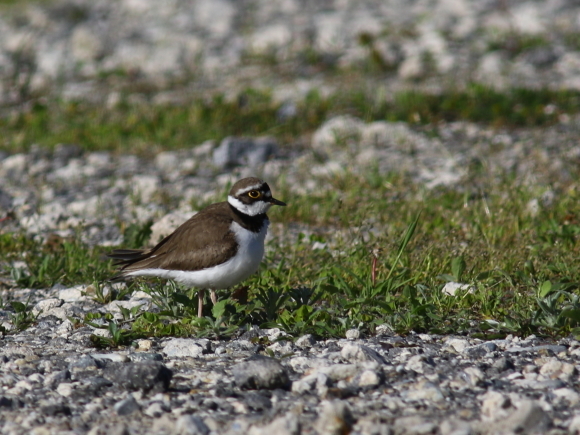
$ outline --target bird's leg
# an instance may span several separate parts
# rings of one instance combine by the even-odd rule
[[[198,318],[202,318],[203,316],[203,300],[205,291],[204,289],[200,289],[198,292]]]
[[[217,302],[217,298],[215,290],[211,289],[210,290],[210,297],[213,304],[214,306]]]

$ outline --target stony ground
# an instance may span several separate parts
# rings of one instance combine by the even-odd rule
[[[401,87],[418,86],[435,91],[453,84],[481,82],[503,89],[513,86],[565,88],[578,89],[580,85],[579,22],[580,5],[572,1],[493,0],[327,1],[206,0],[159,2],[148,0],[61,0],[45,2],[19,2],[29,6],[3,8],[0,15],[0,99],[3,104],[19,104],[31,96],[48,92],[67,99],[80,99],[115,104],[128,88],[134,101],[150,100],[158,103],[179,102],[208,91],[237,95],[240,88],[249,87],[271,90],[277,101],[302,99],[310,89],[325,92],[339,89],[343,82],[327,81],[327,73],[341,69],[373,67],[381,73],[373,85],[385,97]]]
[[[580,395],[577,391],[580,342],[568,339],[549,343],[534,337],[484,341],[462,337],[425,335],[397,336],[384,326],[372,337],[361,337],[357,330],[350,330],[345,339],[320,341],[308,336],[291,339],[278,329],[240,331],[237,338],[226,341],[175,338],[139,340],[123,351],[97,351],[89,336],[107,332],[77,323],[88,312],[110,313],[120,319],[120,308],[155,309],[149,295],[138,291],[128,300],[98,304],[91,285],[34,290],[15,288],[8,271],[26,267],[26,263],[3,263],[3,299],[28,302],[38,320],[30,328],[17,333],[12,310],[0,311],[5,334],[0,341],[0,425],[4,434],[100,433],[127,434],[156,433],[275,434],[402,434],[437,433],[446,434],[575,433],[580,431]],[[193,149],[160,153],[152,160],[130,155],[114,156],[104,153],[84,153],[76,146],[59,146],[52,154],[37,150],[0,159],[0,197],[6,218],[1,223],[3,231],[23,231],[35,238],[70,237],[80,228],[88,244],[115,245],[122,241],[118,222],[157,221],[152,238],[156,240],[190,215],[192,197],[218,194],[228,181],[255,172],[274,182],[283,175],[302,192],[332,187],[324,181],[333,172],[362,170],[369,155],[388,172],[393,161],[413,179],[433,188],[443,185],[464,189],[472,183],[460,164],[476,157],[501,174],[509,167],[518,182],[554,187],[529,206],[531,213],[558,194],[558,187],[570,182],[577,156],[574,122],[544,130],[497,133],[467,123],[441,127],[448,140],[433,139],[403,124],[369,123],[342,117],[330,120],[313,135],[312,149],[289,151],[271,141],[229,138],[221,143],[207,143]],[[293,230],[273,224],[273,235],[291,234]],[[300,164],[313,160],[313,153],[318,153],[317,165]],[[493,151],[480,152],[492,139]],[[410,145],[425,152],[409,152]]]
[[[448,434],[577,433],[580,429],[578,379],[579,341],[566,339],[550,344],[533,337],[485,341],[461,337],[412,334],[403,338],[380,326],[375,337],[362,338],[357,330],[348,330],[346,339],[318,341],[308,334],[293,341],[278,329],[252,329],[229,341],[180,338],[138,340],[132,348],[121,351],[97,351],[91,346],[90,335],[99,331],[87,326],[78,328],[69,320],[91,310],[118,312],[118,306],[151,305],[145,294],[136,294],[132,299],[101,306],[83,294],[91,291],[83,286],[42,291],[17,290],[17,298],[32,298],[39,321],[26,331],[2,337],[1,355],[0,398],[2,434],[61,434],[65,433],[116,434],[347,434]]]
[[[123,351],[96,350],[90,337],[103,331],[76,323],[89,311],[119,315],[120,307],[154,309],[150,297],[140,291],[127,300],[102,305],[94,301],[90,283],[71,288],[25,289],[15,287],[9,271],[27,267],[25,262],[7,263],[0,255],[1,298],[30,303],[37,320],[31,327],[17,333],[13,311],[0,310],[0,323],[5,331],[0,340],[0,432],[4,434],[362,434],[445,434],[580,433],[579,342],[574,340],[546,341],[533,337],[484,341],[462,337],[411,334],[402,338],[383,326],[370,338],[353,329],[341,340],[315,340],[311,335],[291,339],[278,329],[240,330],[237,337],[226,341],[174,338],[139,340]],[[501,89],[516,85],[580,88],[580,62],[576,35],[580,33],[577,2],[495,1],[332,2],[202,1],[193,2],[103,1],[81,1],[32,5],[0,16],[0,94],[2,107],[15,108],[32,96],[50,91],[65,99],[87,99],[113,105],[128,88],[133,101],[175,102],[209,89],[234,93],[242,86],[272,87],[275,98],[284,102],[315,88],[327,93],[333,85],[324,81],[325,69],[356,67],[376,55],[388,74],[381,84],[383,91],[414,84],[437,90],[451,82],[488,81]],[[473,191],[484,190],[484,180],[472,178],[469,166],[482,165],[490,177],[512,174],[516,183],[541,187],[542,195],[528,205],[532,214],[578,177],[578,119],[566,116],[551,128],[502,131],[468,123],[441,124],[429,132],[400,123],[372,122],[337,116],[321,126],[304,149],[292,148],[268,138],[234,138],[156,155],[152,160],[132,154],[84,153],[79,145],[58,145],[53,153],[34,146],[28,153],[10,155],[0,150],[0,232],[22,231],[32,238],[71,237],[80,229],[85,243],[116,246],[122,241],[119,223],[155,221],[152,244],[192,213],[192,201],[216,197],[230,181],[249,175],[263,176],[274,188],[282,176],[300,194],[333,187],[328,176],[376,170],[383,174],[397,169],[430,190],[441,186]],[[273,222],[273,238],[295,234]],[[304,60],[314,53],[316,62]]]

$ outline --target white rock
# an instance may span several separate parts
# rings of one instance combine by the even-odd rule
[[[163,403],[157,402],[152,402],[143,412],[144,414],[150,417],[154,418],[158,418],[166,412],[167,410]]]
[[[455,296],[458,290],[460,291],[464,291],[470,294],[473,294],[475,290],[474,287],[468,284],[464,284],[455,282],[447,282],[442,289],[442,292],[450,296]]]
[[[188,414],[182,416],[176,421],[175,426],[175,434],[190,435],[208,435],[210,431],[209,428],[199,416]]]
[[[101,198],[98,196],[94,196],[89,198],[80,200],[74,201],[68,204],[66,208],[67,213],[77,216],[84,217],[92,217],[99,214],[103,209]]]
[[[311,391],[315,389],[319,390],[325,387],[330,386],[332,382],[326,374],[320,372],[316,372],[302,378],[302,379],[295,381],[292,384],[291,390],[296,393],[300,394]]]
[[[356,364],[335,364],[330,366],[324,367],[320,367],[316,372],[326,374],[333,382],[337,382],[341,380],[349,380],[353,378],[360,371],[361,367]]]
[[[525,2],[525,3],[515,6],[509,15],[512,20],[514,28],[518,33],[529,34],[540,34],[546,32],[546,16],[539,6],[530,2]]]
[[[233,4],[225,0],[196,0],[193,16],[197,25],[198,25],[210,32],[213,38],[222,38],[229,34],[232,28],[232,20],[235,18],[236,10]]]
[[[165,215],[151,226],[151,235],[149,241],[149,245],[153,246],[161,241],[165,237],[174,231],[182,224],[194,215],[196,213],[180,211],[176,211]]]
[[[362,362],[373,361],[379,363],[385,363],[385,361],[379,353],[372,349],[366,346],[352,343],[346,343],[343,347],[340,354],[346,360],[350,362]]]
[[[422,77],[425,73],[425,69],[422,55],[418,53],[418,54],[407,57],[400,65],[398,69],[398,77],[404,80],[409,80],[418,79]]]
[[[574,415],[568,423],[568,433],[576,435],[580,433],[580,415]]]
[[[414,355],[408,360],[405,366],[405,369],[409,371],[413,371],[420,374],[424,373],[425,368],[424,357],[423,355]]]
[[[485,375],[479,368],[475,367],[468,367],[464,369],[464,373],[467,381],[472,385],[475,386],[481,382],[485,379]]]
[[[428,434],[437,433],[437,426],[431,421],[427,421],[424,417],[417,415],[410,416],[400,417],[395,420],[394,425],[396,429],[396,433],[413,434]]]
[[[20,174],[24,172],[27,164],[27,158],[26,154],[14,154],[0,161],[0,174],[4,174],[6,176]]]
[[[250,48],[257,53],[263,53],[273,49],[280,48],[288,44],[291,40],[292,35],[290,29],[286,23],[277,23],[268,26],[264,26],[257,30],[251,35],[249,43]]]
[[[445,344],[460,353],[464,351],[466,348],[470,346],[470,344],[467,340],[463,339],[454,338],[446,340]]]
[[[580,53],[574,51],[565,53],[559,60],[555,66],[556,71],[563,76],[563,82],[566,87],[578,90],[580,87]]]
[[[27,380],[31,383],[38,383],[42,384],[43,383],[45,378],[44,377],[42,374],[38,373],[34,373],[29,376],[28,376]]]
[[[158,169],[167,174],[174,172],[178,169],[180,160],[176,152],[170,151],[165,151],[157,154],[154,159],[154,163]]]
[[[103,44],[100,39],[98,34],[92,31],[90,27],[85,25],[80,24],[75,26],[71,36],[71,51],[74,57],[79,61],[95,61],[103,52]]]
[[[68,320],[68,318],[75,315],[75,309],[78,310],[78,308],[75,308],[71,303],[66,303],[61,306],[52,308],[39,314],[39,318],[50,316],[54,316],[60,319],[64,320]]]
[[[386,324],[380,324],[382,325],[378,325],[375,329],[377,336],[384,335],[393,335],[395,332],[393,328],[390,325]]]
[[[381,384],[382,380],[381,376],[374,370],[364,370],[360,375],[358,379],[358,386],[363,387],[375,387]]]
[[[70,320],[66,318],[61,324],[55,331],[57,335],[62,336],[67,336],[73,332],[74,330],[74,326]]]
[[[480,59],[479,64],[475,76],[478,81],[482,82],[497,89],[503,89],[506,85],[506,81],[503,77],[506,67],[506,62],[502,54],[498,51],[494,51],[483,55]]]
[[[314,150],[332,153],[337,148],[347,148],[352,147],[357,148],[365,125],[360,119],[349,116],[337,116],[325,122],[314,134],[312,138],[312,146]]]
[[[152,296],[148,293],[142,290],[137,290],[139,291],[136,291],[132,294],[131,299],[137,300],[138,299],[152,299]]]
[[[149,351],[151,348],[153,343],[152,340],[146,339],[139,339],[141,340],[137,340],[137,350],[144,351]]]
[[[496,419],[493,424],[484,426],[487,433],[514,433],[537,434],[544,434],[547,428],[550,423],[550,419],[548,415],[536,401],[525,399],[514,402],[515,411],[514,409],[507,418]]]
[[[360,338],[360,331],[357,329],[350,329],[346,331],[345,335],[346,339],[351,340],[355,340],[359,338]]]
[[[332,435],[340,435],[350,433],[353,422],[353,418],[349,407],[347,401],[323,401],[320,405],[321,410],[319,416],[314,425],[315,428],[319,434]]]
[[[32,310],[32,314],[39,317],[39,314],[48,312],[51,308],[59,307],[65,302],[59,298],[52,298],[50,299],[46,299],[37,303]]]
[[[292,343],[288,341],[277,341],[271,345],[266,348],[276,353],[283,355],[287,355],[292,354],[293,350]]]
[[[154,175],[135,175],[132,180],[133,192],[140,200],[142,203],[146,203],[150,202],[153,196],[158,190],[160,186],[160,181],[158,177]]]
[[[63,382],[57,385],[56,392],[59,394],[64,397],[70,397],[74,390],[74,386],[70,383],[65,383]]]
[[[109,353],[105,354],[90,354],[90,358],[91,357],[96,360],[106,361],[119,362],[126,362],[130,361],[129,357],[127,355],[118,353]]]
[[[560,388],[552,391],[554,395],[561,400],[567,401],[570,406],[576,406],[580,401],[580,396],[577,392],[570,388]]]
[[[267,336],[270,341],[274,341],[279,339],[282,337],[286,336],[286,333],[279,328],[272,328],[270,329],[266,329],[262,330]]]
[[[511,400],[505,395],[499,392],[491,390],[479,397],[482,402],[481,409],[481,413],[484,420],[496,420],[506,418],[511,412],[512,408]]]
[[[73,302],[88,299],[82,294],[87,288],[83,285],[77,286],[61,290],[57,293],[59,298],[66,302]]]
[[[551,358],[541,366],[539,373],[551,379],[560,379],[565,382],[569,382],[571,378],[576,372],[575,365],[561,361],[556,358]]]
[[[311,334],[307,334],[300,337],[296,340],[294,344],[298,347],[301,348],[310,348],[316,344],[316,340],[314,338]]]
[[[289,359],[289,364],[295,371],[299,372],[303,372],[312,367],[319,364],[319,360],[313,358],[309,358],[301,356],[299,357],[293,357]]]
[[[412,400],[426,400],[430,402],[439,402],[445,400],[445,396],[439,387],[431,382],[421,381],[415,385],[413,389],[411,389],[406,392],[406,398]]]
[[[440,427],[440,431],[441,435],[470,435],[474,434],[473,428],[469,422],[456,418],[452,417],[441,422]]]
[[[209,341],[204,339],[193,339],[177,338],[168,341],[163,344],[163,352],[168,358],[187,357],[191,357],[195,358],[200,356],[207,351],[209,345]]]

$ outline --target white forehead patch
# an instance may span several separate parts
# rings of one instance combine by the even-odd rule
[[[250,216],[254,216],[266,213],[272,204],[262,201],[258,201],[251,204],[245,204],[233,196],[229,195],[228,198],[228,203],[242,213]]]
[[[259,184],[252,185],[242,189],[237,190],[235,193],[236,196],[239,196],[243,194],[252,190],[260,190],[264,183],[257,183]]]

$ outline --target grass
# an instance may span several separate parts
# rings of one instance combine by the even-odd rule
[[[553,337],[580,333],[577,329],[580,316],[578,252],[580,228],[578,194],[573,188],[563,191],[549,208],[542,208],[534,217],[527,212],[526,204],[543,193],[537,189],[515,188],[509,178],[489,188],[485,195],[472,195],[448,189],[426,191],[397,176],[369,179],[348,174],[348,178],[329,178],[324,181],[337,190],[324,190],[312,195],[291,195],[287,185],[277,197],[292,198],[288,207],[272,212],[273,222],[306,225],[314,232],[275,236],[261,272],[247,280],[248,297],[230,298],[230,291],[219,291],[220,302],[214,307],[207,301],[203,318],[198,320],[195,291],[155,280],[137,281],[128,291],[115,293],[119,297],[126,297],[136,288],[150,293],[156,308],[151,312],[125,310],[122,320],[98,313],[89,314],[82,322],[109,329],[109,338],[95,337],[95,346],[128,345],[137,338],[151,336],[202,336],[214,338],[228,337],[247,326],[278,327],[295,337],[309,332],[319,337],[344,336],[347,329],[358,328],[365,334],[372,334],[376,326],[386,323],[399,333],[420,332],[467,335],[490,338],[511,334]],[[114,273],[110,262],[103,261],[103,249],[86,247],[76,240],[61,240],[47,246],[18,235],[4,234],[0,236],[0,248],[8,261],[19,259],[24,251],[27,270],[11,271],[18,286],[47,287],[59,282],[68,285],[83,283],[102,283]],[[448,280],[469,284],[454,296],[443,294],[442,289]],[[126,241],[131,242],[140,229],[127,228]],[[27,321],[20,306],[16,313]],[[315,241],[323,248],[312,250]]]
[[[376,89],[350,88],[324,98],[316,92],[311,92],[298,104],[296,117],[281,119],[278,115],[279,103],[274,102],[270,93],[249,89],[243,92],[235,102],[218,95],[211,99],[196,99],[182,106],[172,105],[161,106],[123,102],[112,109],[78,102],[33,102],[27,110],[4,110],[4,115],[0,116],[0,147],[11,152],[26,151],[33,143],[49,149],[60,143],[75,143],[87,150],[107,150],[119,152],[138,152],[150,155],[161,150],[190,147],[209,139],[220,140],[227,135],[274,135],[283,143],[292,143],[303,135],[311,133],[332,115],[348,113],[368,121],[375,120],[403,121],[423,125],[460,120],[486,123],[497,127],[544,126],[558,122],[560,115],[579,113],[580,92],[574,91],[514,89],[507,92],[498,92],[484,86],[474,84],[463,90],[449,91],[439,95],[408,91],[401,91],[387,97],[377,97]]]

